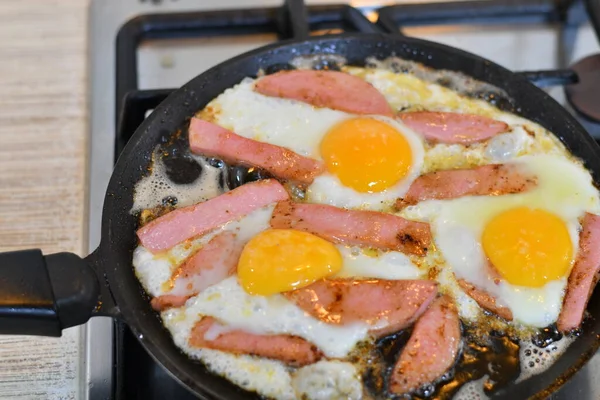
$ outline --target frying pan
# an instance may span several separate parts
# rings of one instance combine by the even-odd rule
[[[84,259],[68,252],[44,256],[38,249],[0,254],[0,333],[60,336],[61,330],[85,322],[92,316],[111,316],[125,321],[151,356],[192,392],[203,398],[239,399],[260,398],[209,372],[202,364],[190,359],[175,346],[136,278],[132,266],[132,253],[137,244],[135,232],[138,226],[138,218],[130,213],[133,204],[134,186],[148,172],[154,148],[179,129],[184,129],[193,114],[226,89],[240,82],[244,77],[255,76],[260,69],[271,71],[287,67],[290,60],[300,55],[323,54],[343,55],[351,65],[363,65],[368,56],[383,59],[393,55],[420,63],[435,69],[458,71],[504,90],[506,95],[499,104],[504,108],[538,123],[557,135],[572,153],[582,159],[598,184],[600,176],[600,148],[573,117],[548,95],[517,74],[475,55],[443,45],[418,39],[381,34],[346,34],[331,36],[322,36],[308,40],[279,42],[233,58],[201,74],[170,95],[139,127],[119,158],[108,187],[103,207],[101,243],[95,251]],[[558,388],[596,352],[600,330],[600,305],[598,290],[589,303],[588,310],[592,317],[587,320],[580,336],[556,363],[545,372],[518,384],[509,384],[494,394],[492,398],[544,398]]]

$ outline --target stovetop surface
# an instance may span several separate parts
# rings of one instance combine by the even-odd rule
[[[253,48],[298,34],[302,27],[292,27],[293,22],[277,13],[282,1],[265,0],[249,3],[242,0],[197,1],[190,0],[152,1],[94,0],[91,9],[91,137],[90,250],[99,243],[100,215],[104,193],[116,156],[148,112],[167,96],[170,88],[179,87],[193,77],[219,62]],[[467,24],[463,12],[459,12],[451,19],[438,15],[440,7],[418,12],[419,18],[402,9],[401,33],[443,43],[478,54],[513,70],[545,70],[565,68],[575,61],[600,51],[593,31],[586,20],[582,5],[575,5],[567,18],[557,10],[553,1],[536,0],[522,2],[530,9],[520,8],[518,12],[500,11],[512,9],[505,7],[484,14],[474,23],[471,15]],[[85,397],[89,399],[191,399],[195,398],[166,373],[145,351],[124,324],[105,320],[92,321],[88,342],[98,344],[89,354],[87,377],[89,388]],[[378,8],[393,3],[388,1],[351,1],[355,13],[349,12],[345,1],[316,1],[307,1],[312,34],[335,33],[343,31],[400,31],[395,23],[398,10],[388,9],[386,22],[375,27],[367,22],[376,19]],[[595,372],[600,366],[600,357],[596,357],[551,399],[600,399],[599,380]],[[244,34],[232,29],[226,13],[206,14],[207,10],[231,10],[239,8],[253,8],[258,11],[246,12],[249,20],[240,27]],[[184,13],[180,18],[194,20],[196,30],[173,32],[177,26],[165,13]],[[568,108],[561,85],[546,87],[549,93]],[[141,24],[155,33],[144,40],[130,40]],[[600,138],[600,125],[581,119],[585,126],[595,137]],[[492,1],[504,6],[514,6],[515,1]],[[491,18],[500,13],[502,18]]]

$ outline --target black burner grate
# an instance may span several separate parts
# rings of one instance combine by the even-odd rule
[[[546,0],[477,0],[466,2],[454,2],[420,3],[388,6],[380,9],[377,24],[383,27],[388,32],[402,33],[401,28],[411,26],[461,24],[496,24],[541,23],[564,22],[571,2]],[[578,21],[571,21],[571,23],[578,23],[583,22],[580,17]]]

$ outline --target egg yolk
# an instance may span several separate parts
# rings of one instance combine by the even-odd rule
[[[350,119],[339,123],[327,132],[320,144],[320,152],[328,171],[336,175],[343,185],[364,193],[380,192],[394,185],[406,176],[412,164],[412,154],[410,145],[406,138],[395,128],[377,119],[363,117]]]
[[[483,249],[493,265],[505,280],[514,285],[533,287],[540,287],[553,280],[559,279],[567,274],[572,262],[573,250],[571,239],[566,224],[557,216],[544,210],[519,207],[501,213],[493,218],[485,227],[482,238]]]
[[[342,266],[342,258],[337,248],[331,243],[314,235],[307,233],[290,229],[271,229],[262,232],[250,240],[243,249],[238,265],[238,278],[241,285],[249,294],[267,296],[303,287],[329,276],[339,271]]]

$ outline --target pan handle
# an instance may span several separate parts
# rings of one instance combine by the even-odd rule
[[[91,316],[98,304],[100,293],[100,286],[95,272],[85,260],[72,253],[60,253],[44,256],[40,250],[25,250],[0,253],[0,334],[36,335],[60,337],[63,329],[85,323]]]

